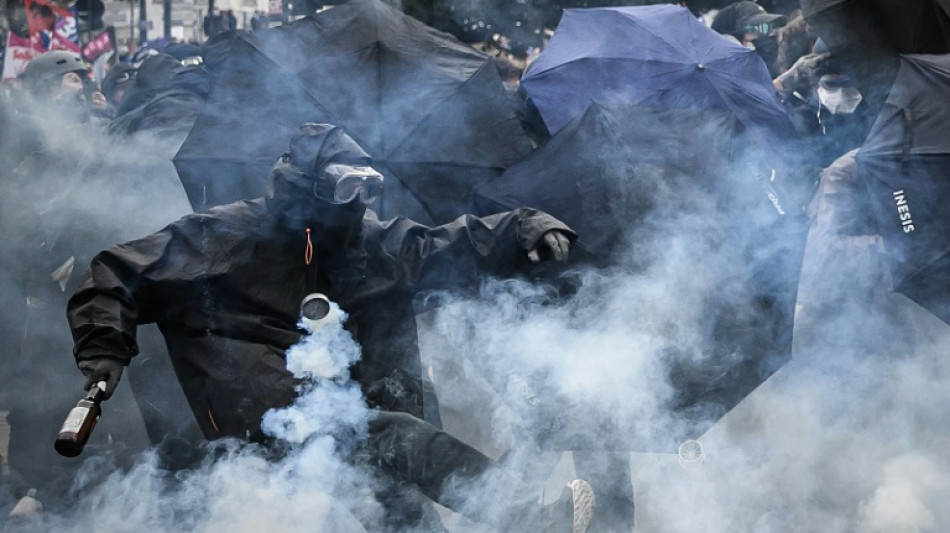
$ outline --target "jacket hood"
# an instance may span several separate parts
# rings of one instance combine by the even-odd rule
[[[291,140],[289,153],[290,163],[307,175],[318,176],[329,163],[344,163],[356,165],[371,165],[371,157],[348,135],[340,127],[328,124],[306,123],[300,127],[298,132]]]
[[[277,214],[283,225],[309,227],[335,233],[352,225],[358,225],[366,208],[357,201],[343,205],[333,205],[318,199],[314,194],[314,183],[322,174],[327,165],[334,163],[345,163],[357,165],[371,165],[371,158],[356,142],[339,127],[327,124],[308,123],[301,126],[290,142],[289,152],[282,155],[272,168],[268,180],[268,188],[265,200],[270,211]]]

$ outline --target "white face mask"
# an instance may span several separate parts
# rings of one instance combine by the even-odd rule
[[[823,106],[835,115],[849,114],[853,113],[863,99],[863,97],[857,88],[849,86],[830,88],[819,85],[817,92],[819,100]]]

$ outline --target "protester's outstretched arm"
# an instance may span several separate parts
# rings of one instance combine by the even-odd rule
[[[448,224],[431,228],[402,218],[383,223],[381,245],[388,255],[395,259],[406,283],[418,290],[453,288],[486,274],[506,275],[517,272],[519,268],[547,258],[564,261],[568,258],[571,244],[577,236],[566,224],[546,213],[533,209],[524,208],[485,217],[465,215]]]

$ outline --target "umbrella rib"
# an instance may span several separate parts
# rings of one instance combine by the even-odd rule
[[[697,61],[706,62],[711,60],[701,58],[695,61],[691,60],[684,51],[685,47],[681,48],[676,44],[668,39],[665,33],[659,33],[649,30],[636,19],[627,17],[632,23],[645,32],[656,37],[658,41],[663,43],[679,56],[684,58],[686,63],[694,63]],[[697,34],[699,37],[703,32],[714,33],[714,32],[688,14],[684,12],[686,22],[684,26],[687,30],[689,25],[693,25],[697,27],[696,31],[689,34],[692,35]],[[714,43],[710,41],[702,57],[708,56],[714,48]],[[712,35],[718,38],[722,36]],[[713,61],[720,59],[716,57]],[[684,7],[683,12],[687,11]]]
[[[669,65],[673,68],[668,72],[672,72],[692,63],[678,63],[670,61],[666,61],[653,59],[645,59],[626,57],[611,56],[607,57],[580,57],[551,67],[545,70],[539,72],[539,74],[553,72],[574,64],[585,62],[615,61],[620,62],[628,62],[647,63]]]
[[[684,52],[666,38],[664,34],[655,32],[647,28],[637,19],[630,17],[626,18],[631,21],[631,23],[646,33],[655,36],[657,40],[665,45],[678,56],[685,57]]]
[[[706,68],[714,72],[719,72],[737,80],[740,80],[755,84],[758,84],[764,81],[764,79],[757,79],[744,76],[740,76],[731,71],[721,70],[718,68],[720,63],[726,62],[736,56],[729,56],[715,59],[705,64]],[[753,51],[749,50],[748,52],[742,52],[754,54],[756,53]]]
[[[655,63],[665,65],[669,65],[669,69],[659,72],[652,73],[651,75],[640,78],[645,80],[673,74],[683,69],[686,64],[680,63],[674,63],[666,61],[648,60],[642,60],[643,63]],[[630,58],[594,58],[586,57],[584,58],[579,58],[570,62],[562,64],[546,72],[554,72],[575,63],[593,61],[600,61],[602,60],[624,62],[633,61],[637,61]]]
[[[529,80],[543,74],[555,71],[576,63],[592,61],[607,61],[630,62],[649,63],[666,64],[680,66],[693,63],[683,62],[679,63],[670,61],[619,56],[586,56],[575,58],[565,62],[557,64],[545,69],[534,72]]]
[[[898,290],[909,283],[906,281],[922,276],[936,264],[940,262],[942,258],[950,251],[950,246],[948,246],[943,249],[941,253],[935,255],[924,263],[916,267],[908,274],[904,276],[902,280],[897,283],[894,290]]]
[[[294,75],[293,80],[297,87],[310,101],[315,106],[323,112],[330,118],[333,114],[320,103],[299,80],[296,75]],[[288,73],[289,74],[294,74],[294,73],[284,70],[281,66],[280,62],[277,61],[255,44],[251,42],[244,37],[240,36],[241,41],[245,43],[255,51],[262,57],[275,65],[278,69]]]
[[[393,150],[384,152],[388,155],[396,152],[408,139],[412,138],[412,134],[416,132],[433,114],[440,106],[454,97],[464,88],[469,85],[478,74],[484,69],[489,67],[494,68],[491,64],[486,62],[474,73],[461,84],[457,88],[453,93],[440,100],[434,105],[430,107],[428,111],[407,133],[393,148]],[[480,168],[496,168],[491,166],[487,167],[477,167]],[[471,167],[474,165],[458,165]],[[451,163],[440,163],[443,164],[453,164]]]

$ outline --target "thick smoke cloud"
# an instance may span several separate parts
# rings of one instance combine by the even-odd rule
[[[684,469],[673,448],[666,453],[628,452],[636,494],[638,530],[658,532],[926,532],[950,530],[950,471],[946,381],[950,368],[943,348],[950,339],[948,327],[887,287],[879,245],[871,235],[852,238],[814,227],[806,251],[795,334],[794,359],[699,438],[706,460]],[[709,220],[727,216],[697,197],[671,211],[658,204],[660,226],[630,228],[628,261],[608,271],[576,267],[571,273],[577,292],[564,300],[551,285],[487,279],[476,298],[441,297],[441,306],[422,317],[420,334],[449,429],[496,458],[511,449],[504,466],[525,473],[549,502],[557,493],[560,482],[573,476],[566,454],[540,466],[533,460],[537,436],[557,434],[557,412],[598,423],[579,426],[581,435],[635,441],[660,439],[678,420],[664,405],[676,393],[668,375],[670,345],[703,359],[701,332],[711,318],[699,312],[704,295],[722,292],[717,245],[724,236],[706,231]],[[283,458],[272,458],[273,451],[231,442],[215,445],[208,461],[192,470],[172,474],[162,469],[153,451],[127,458],[89,457],[73,485],[80,501],[73,514],[47,513],[39,531],[298,531],[359,531],[353,512],[371,529],[383,518],[372,494],[376,478],[342,459],[363,433],[367,417],[357,388],[334,378],[359,354],[336,323],[315,333],[288,355],[292,371],[322,384],[308,388],[293,407],[267,415],[267,430],[295,445]],[[36,174],[47,210],[68,199],[71,216],[62,223],[94,229],[86,252],[151,232],[190,210],[169,159],[182,139],[145,135],[120,140],[65,126],[53,115],[37,122],[37,134],[50,151],[66,159],[49,174]],[[80,383],[66,345],[58,355],[69,387],[77,391]],[[29,220],[4,219],[4,235],[22,235],[34,231]],[[453,531],[485,530],[445,511]],[[109,405],[96,437],[122,432],[111,426]],[[15,295],[19,288],[4,284],[0,292]],[[860,201],[847,197],[843,202],[864,209]],[[23,154],[3,153],[5,162]],[[17,262],[8,250],[3,260]]]
[[[881,285],[856,285],[880,258],[869,254],[841,257],[813,274],[839,288],[821,293],[803,293],[804,307],[827,306],[830,314],[817,324],[804,317],[797,331],[795,358],[699,439],[705,449],[706,461],[684,470],[675,455],[632,453],[633,482],[637,489],[637,522],[646,531],[680,532],[701,531],[940,531],[950,523],[950,516],[939,502],[947,495],[948,462],[941,449],[947,441],[945,413],[947,364],[941,353],[948,334],[947,326]],[[486,449],[524,448],[525,436],[544,434],[545,426],[529,424],[539,404],[555,410],[575,402],[585,407],[592,421],[600,409],[629,424],[621,427],[632,440],[667,426],[659,401],[672,393],[659,348],[669,342],[688,343],[691,330],[710,318],[690,316],[688,295],[678,296],[700,258],[683,261],[672,247],[655,269],[638,275],[588,273],[583,288],[569,305],[552,304],[539,288],[504,282],[486,286],[482,300],[450,303],[435,313],[433,329],[463,354],[470,375],[502,383],[513,374],[545,377],[535,384],[536,397],[525,403],[523,389],[505,389],[490,418],[495,432],[483,445]],[[443,404],[475,406],[488,385],[467,399],[444,393]],[[824,254],[829,240],[812,239],[806,259]],[[601,428],[592,425],[584,430],[595,435]]]
[[[940,531],[950,523],[950,516],[939,502],[947,495],[948,461],[941,449],[945,444],[946,359],[940,355],[950,329],[901,295],[889,292],[880,240],[870,231],[856,235],[818,218],[813,225],[806,250],[796,318],[794,359],[701,437],[706,460],[685,470],[675,454],[631,453],[633,478],[637,491],[637,523],[642,530],[672,532],[709,531]],[[487,449],[525,448],[525,436],[545,434],[544,424],[530,424],[539,409],[581,409],[578,423],[588,434],[601,434],[598,412],[607,412],[634,446],[637,439],[669,427],[661,400],[672,394],[662,347],[689,345],[712,317],[695,315],[695,297],[718,289],[717,255],[701,226],[686,223],[691,219],[713,221],[717,215],[696,210],[671,219],[662,241],[646,240],[642,231],[629,246],[631,255],[651,258],[646,268],[577,272],[583,283],[569,302],[559,301],[535,285],[507,282],[487,283],[479,300],[448,302],[432,318],[434,331],[465,356],[464,369],[489,383],[483,389],[497,389],[515,374],[535,382],[526,402],[523,387],[503,388],[491,416],[496,434],[480,444]],[[859,195],[843,196],[840,190],[824,188],[817,195],[822,209],[838,210],[838,224],[850,209],[867,209]],[[442,402],[475,406],[484,390],[475,390],[472,398],[446,397]],[[660,213],[676,212],[660,205]]]

